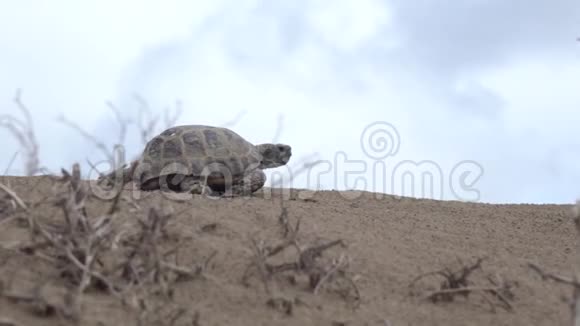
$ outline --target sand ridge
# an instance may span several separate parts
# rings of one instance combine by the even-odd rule
[[[203,267],[202,275],[171,284],[170,299],[151,293],[140,304],[141,310],[124,306],[99,283],[88,286],[78,304],[77,321],[55,313],[40,313],[28,302],[0,295],[0,325],[138,325],[140,310],[142,325],[392,325],[569,325],[570,310],[563,298],[570,298],[572,291],[568,287],[543,280],[527,266],[531,262],[562,275],[571,275],[578,263],[576,234],[571,216],[571,205],[502,205],[389,197],[378,199],[371,193],[365,192],[355,199],[337,191],[321,191],[306,199],[300,198],[298,189],[293,189],[283,201],[284,215],[280,199],[286,196],[267,188],[263,193],[251,198],[216,200],[198,197],[184,201],[169,200],[158,192],[140,193],[137,200],[121,200],[110,224],[118,228],[129,225],[128,233],[118,237],[135,241],[138,228],[137,217],[147,220],[152,208],[172,216],[166,226],[167,235],[158,237],[160,248],[179,248],[179,259],[171,260],[176,266]],[[0,183],[7,185],[29,206],[26,213],[13,203],[0,207],[0,282],[3,292],[28,297],[41,295],[65,313],[67,294],[76,290],[49,259],[51,252],[42,249],[22,250],[31,241],[25,215],[30,214],[48,226],[62,225],[64,211],[48,199],[53,198],[58,181],[48,177],[16,177],[2,176]],[[438,289],[443,278],[436,276],[423,278],[412,288],[408,286],[418,275],[447,268],[457,270],[473,264],[481,257],[485,257],[481,267],[468,276],[472,286],[492,287],[490,279],[510,284],[510,293],[503,293],[507,305],[492,295],[474,292],[467,298],[457,297],[451,302],[432,302],[421,298]],[[341,240],[345,246],[338,244],[320,252],[320,265],[310,267],[291,245],[265,260],[270,265],[288,269],[270,274],[268,291],[257,268],[245,284],[243,278],[247,268],[256,259],[256,244],[264,254],[289,238],[299,219],[299,228],[296,237],[303,250]],[[85,204],[87,214],[93,222],[106,213],[112,202],[88,196]],[[321,266],[325,268],[337,267],[334,276],[314,293],[308,277],[331,275],[330,271],[312,272]],[[128,244],[119,239],[119,251]],[[302,272],[298,272],[296,262],[304,264]],[[130,197],[136,193],[125,189],[124,195]]]

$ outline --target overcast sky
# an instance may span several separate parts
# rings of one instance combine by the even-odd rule
[[[183,107],[177,123],[223,125],[234,120],[233,129],[254,143],[278,141],[294,146],[290,167],[268,170],[268,174],[297,175],[288,186],[315,189],[356,189],[439,199],[505,203],[570,203],[580,196],[580,47],[580,3],[576,0],[547,1],[531,0],[409,1],[405,0],[263,1],[126,0],[122,1],[22,0],[0,2],[0,114],[20,114],[12,100],[17,88],[22,88],[22,99],[33,114],[42,164],[54,172],[79,160],[87,170],[86,160],[97,163],[105,157],[75,130],[56,120],[62,115],[111,146],[118,140],[119,126],[106,101],[114,103],[126,119],[136,119],[139,106],[136,94],[145,100],[154,114],[162,114],[165,108]],[[23,174],[22,152],[16,139],[2,128],[0,167],[12,174]],[[131,124],[125,144],[129,156],[136,156],[143,148],[136,124]],[[303,158],[315,152],[322,163],[302,174],[297,173]],[[422,172],[432,175],[431,182],[421,183]],[[166,127],[161,117],[156,132]],[[18,152],[18,159],[10,166],[11,157]],[[415,183],[403,178],[414,174]]]

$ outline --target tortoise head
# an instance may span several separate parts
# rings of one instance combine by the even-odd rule
[[[290,159],[292,155],[291,146],[284,144],[275,144],[268,143],[264,144],[255,145],[262,156],[262,160],[259,169],[275,168],[287,164]]]

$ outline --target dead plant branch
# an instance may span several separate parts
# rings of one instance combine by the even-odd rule
[[[439,283],[439,289],[427,293],[421,296],[424,300],[428,300],[434,303],[441,302],[453,302],[458,295],[467,298],[472,294],[475,293],[487,294],[498,300],[502,307],[510,312],[513,308],[509,301],[514,300],[514,295],[512,289],[516,284],[512,282],[505,282],[498,275],[496,280],[490,277],[486,278],[492,285],[476,285],[471,281],[471,277],[474,272],[481,269],[482,263],[486,258],[478,258],[475,263],[468,265],[464,264],[460,261],[462,265],[459,269],[454,271],[447,267],[443,269],[422,274],[414,278],[408,287],[414,287],[419,281],[432,276],[438,276],[444,279]],[[486,296],[482,297],[495,309],[496,304],[492,302]]]
[[[540,267],[533,263],[528,263],[528,267],[539,275],[544,280],[551,280],[561,284],[569,285],[580,289],[580,281],[575,277],[565,277],[558,275],[546,272]]]
[[[21,208],[26,211],[27,209],[28,211],[28,207],[20,197],[11,189],[5,185],[1,183],[0,184],[0,189],[10,196],[10,198],[14,200],[18,205]]]
[[[27,176],[31,176],[41,171],[39,156],[39,147],[34,130],[34,123],[29,109],[23,104],[21,97],[21,90],[18,89],[14,97],[14,102],[25,118],[20,120],[11,115],[0,115],[0,127],[2,127],[9,131],[17,140],[22,148],[26,151],[25,164],[25,173]]]
[[[288,219],[288,212],[283,205],[278,221],[282,229],[283,241],[273,246],[269,246],[263,241],[258,241],[254,238],[251,239],[251,244],[253,256],[242,277],[242,283],[248,287],[248,281],[253,272],[257,273],[259,278],[262,282],[267,293],[271,296],[270,282],[274,279],[274,276],[284,273],[290,273],[307,276],[309,283],[309,287],[315,295],[319,294],[323,286],[333,281],[346,280],[350,288],[354,288],[356,301],[360,301],[360,293],[355,283],[348,275],[346,270],[349,265],[347,257],[343,254],[331,262],[323,262],[321,259],[324,252],[338,245],[345,246],[343,240],[336,240],[321,244],[308,246],[303,250],[298,240],[299,234],[300,218],[293,227]],[[268,261],[290,248],[294,248],[296,255],[294,260],[273,264]],[[342,294],[350,292],[341,289]]]

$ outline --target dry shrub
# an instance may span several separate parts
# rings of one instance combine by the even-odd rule
[[[472,280],[474,273],[482,270],[482,264],[485,258],[479,258],[472,264],[466,264],[461,261],[459,263],[460,267],[454,270],[449,267],[419,275],[409,285],[412,296],[421,295],[423,300],[427,300],[434,303],[455,301],[458,296],[467,299],[474,294],[479,294],[490,306],[493,312],[497,306],[509,311],[513,310],[511,303],[515,297],[512,289],[517,285],[515,282],[505,281],[498,275],[486,275],[487,284],[477,283]],[[435,290],[432,285],[424,285],[432,290],[417,290],[416,287],[419,283],[428,278],[433,279],[440,278],[439,284]]]
[[[21,96],[21,91],[17,90],[13,100],[24,117],[24,120],[19,119],[12,115],[0,115],[0,127],[1,127],[9,131],[18,142],[26,154],[24,159],[25,175],[30,176],[34,175],[44,170],[40,165],[39,152],[39,146],[36,138],[32,116],[29,110],[22,101]]]
[[[569,301],[569,304],[571,312],[571,325],[576,326],[580,325],[580,275],[576,273],[572,277],[563,276],[553,273],[545,271],[542,267],[537,264],[529,262],[528,266],[530,269],[540,276],[542,280],[550,281],[570,287],[572,290],[572,297]],[[572,220],[575,226],[577,236],[580,237],[580,198],[572,209]]]
[[[215,253],[194,266],[182,266],[175,262],[179,244],[167,250],[167,243],[177,236],[168,232],[167,227],[174,215],[157,206],[136,212],[135,220],[120,224],[116,207],[120,204],[121,200],[114,200],[103,214],[90,215],[86,206],[88,196],[87,183],[81,180],[80,166],[76,163],[70,172],[64,169],[61,176],[55,178],[54,196],[48,203],[57,206],[61,213],[56,220],[45,220],[31,213],[22,217],[28,225],[31,237],[29,242],[22,243],[15,249],[22,254],[35,256],[50,263],[58,271],[59,279],[69,290],[70,302],[78,302],[87,291],[105,292],[114,296],[126,307],[133,309],[141,322],[148,323],[147,318],[160,317],[158,309],[164,310],[172,318],[163,318],[175,322],[184,318],[191,324],[192,316],[186,311],[175,316],[175,312],[184,309],[171,301],[175,286],[180,282],[192,281],[203,276],[209,261]],[[60,313],[64,308],[50,305],[40,295],[0,293],[3,297],[21,303],[40,305],[53,312],[48,315],[61,314],[79,319],[79,315]],[[121,198],[122,191],[116,195]]]
[[[251,240],[253,256],[242,277],[242,284],[250,287],[250,277],[257,276],[261,281],[270,298],[267,303],[270,306],[283,311],[287,314],[292,314],[292,301],[279,297],[273,293],[270,283],[281,277],[295,285],[300,285],[299,278],[306,277],[307,282],[306,288],[314,294],[318,294],[324,287],[330,288],[334,285],[334,291],[346,300],[353,301],[356,308],[360,303],[360,292],[349,272],[350,262],[350,257],[343,253],[332,259],[323,259],[323,253],[337,246],[345,247],[343,240],[335,240],[320,244],[314,244],[302,245],[299,235],[300,225],[300,218],[293,226],[289,220],[287,208],[282,205],[281,212],[278,219],[281,230],[282,240],[275,245],[268,245],[265,241]],[[290,255],[290,261],[281,258],[288,249],[294,253]],[[279,263],[270,262],[273,260],[283,261]]]

